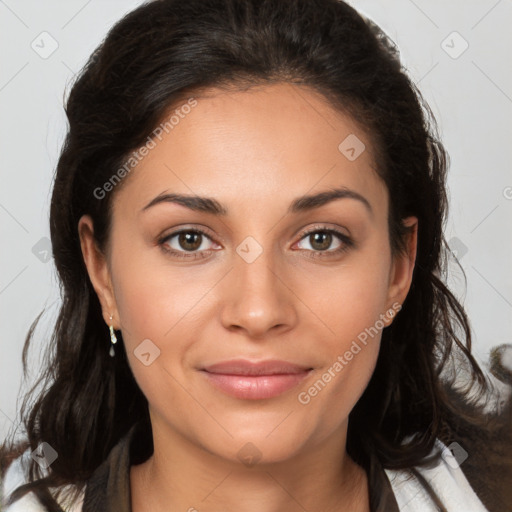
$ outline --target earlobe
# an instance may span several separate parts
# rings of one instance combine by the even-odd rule
[[[393,263],[390,276],[388,295],[388,308],[396,303],[403,304],[411,286],[413,273],[415,265],[417,250],[418,218],[412,216],[402,220],[403,225],[408,228],[408,232],[406,236],[406,253],[397,255]]]
[[[78,230],[83,258],[86,266],[89,277],[100,302],[102,309],[104,321],[108,325],[114,324],[114,328],[118,328],[116,325],[118,317],[117,309],[110,273],[108,266],[106,257],[98,247],[94,235],[94,227],[92,219],[89,215],[85,215],[80,218],[78,225]],[[112,315],[113,320],[109,320]]]

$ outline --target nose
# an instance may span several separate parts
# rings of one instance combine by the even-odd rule
[[[222,304],[221,315],[222,324],[227,330],[244,332],[247,337],[261,340],[271,332],[275,335],[293,328],[297,321],[296,299],[291,289],[291,283],[284,269],[284,265],[277,265],[271,251],[264,250],[254,261],[250,262],[237,254],[233,257],[233,267],[226,280],[223,284],[225,288],[222,295],[225,299]]]

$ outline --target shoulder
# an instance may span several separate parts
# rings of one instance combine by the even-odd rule
[[[453,446],[455,454],[437,438],[432,454],[440,451],[441,455],[436,466],[424,467],[418,466],[413,469],[395,470],[385,469],[401,512],[426,511],[436,511],[438,507],[433,503],[422,480],[431,486],[448,512],[456,512],[462,510],[469,512],[488,512],[472,488],[460,467],[465,457],[464,450],[460,451],[458,446]]]
[[[28,450],[10,464],[6,472],[4,477],[0,483],[1,487],[1,501],[0,510],[7,512],[48,512],[39,501],[33,492],[28,493],[10,506],[6,506],[7,500],[15,489],[28,482],[28,471],[32,453]],[[83,494],[76,503],[69,503],[66,492],[72,490],[72,486],[66,486],[63,490],[63,496],[60,500],[60,505],[65,512],[82,512]]]

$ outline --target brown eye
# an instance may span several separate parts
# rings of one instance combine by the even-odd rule
[[[330,230],[320,230],[316,230],[305,234],[299,243],[303,243],[305,241],[309,242],[310,248],[304,246],[299,248],[303,249],[307,249],[315,251],[321,251],[325,252],[329,250],[333,244],[334,240],[338,242],[338,245],[333,248],[336,249],[341,246],[344,239],[340,240],[342,235],[337,234],[337,233]]]
[[[198,249],[201,245],[203,234],[196,232],[189,231],[191,232],[183,232],[178,235],[178,242],[179,246],[187,251],[193,251]]]
[[[314,258],[337,256],[355,246],[354,241],[348,236],[334,229],[322,228],[317,227],[305,233],[304,233],[298,244],[298,248],[306,251],[307,255]],[[302,246],[306,241],[310,247]],[[338,244],[334,245],[335,241]]]
[[[327,250],[330,246],[332,242],[332,234],[324,231],[320,231],[309,235],[310,242],[312,247],[316,250]]]
[[[211,253],[213,245],[216,245],[207,234],[197,229],[187,229],[170,234],[159,240],[159,244],[162,249],[173,256],[184,258],[202,258],[206,257]]]

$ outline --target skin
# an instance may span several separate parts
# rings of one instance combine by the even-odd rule
[[[417,220],[414,216],[403,221],[412,228],[405,254],[392,259],[387,224],[389,201],[387,188],[375,172],[370,139],[352,119],[333,108],[321,95],[303,86],[281,83],[237,92],[212,89],[196,98],[199,104],[138,164],[114,195],[112,232],[108,249],[103,255],[94,244],[93,222],[85,215],[78,224],[85,264],[103,309],[104,321],[121,331],[131,369],[149,404],[155,452],[145,463],[131,468],[131,493],[134,511],[241,510],[248,512],[369,510],[367,474],[346,453],[347,417],[366,387],[374,370],[380,346],[381,331],[305,406],[298,401],[298,392],[308,390],[350,347],[355,338],[395,304],[402,304],[410,287],[416,254]],[[202,365],[239,357],[255,360],[277,358],[315,368],[302,384],[276,397],[264,400],[246,400],[226,395],[209,384],[197,369]],[[157,240],[184,228],[207,228],[208,236],[199,240],[195,253],[210,251],[205,258],[185,259],[167,254]],[[372,213],[357,199],[337,199],[310,211],[286,214],[289,204],[298,197],[336,188],[344,186],[364,196],[371,205]],[[225,217],[191,210],[181,205],[165,202],[140,211],[162,192],[213,197],[229,211]],[[344,243],[335,236],[323,244],[303,232],[320,224],[319,232],[332,227],[353,238],[356,245],[337,255],[332,252]],[[355,134],[367,147],[355,161],[348,160],[337,147],[349,134]],[[133,353],[144,339],[150,339],[161,351],[159,356],[147,367]],[[235,250],[250,235],[264,250],[256,260],[248,264]],[[257,464],[248,468],[238,457],[238,451],[250,441],[262,456]],[[182,253],[188,253],[176,236],[164,243]],[[386,316],[385,327],[393,321]]]

